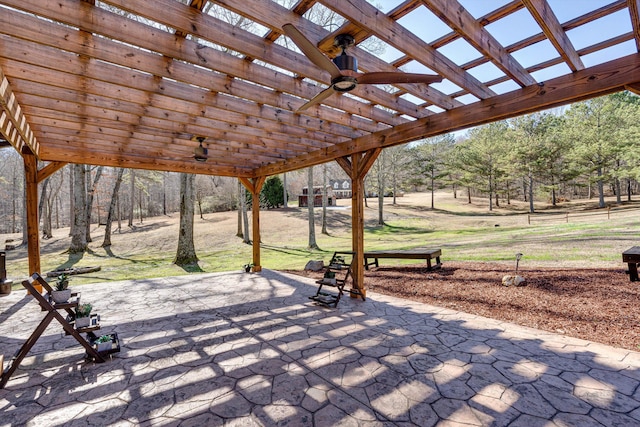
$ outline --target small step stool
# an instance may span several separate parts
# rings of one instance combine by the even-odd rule
[[[336,308],[344,292],[344,288],[352,273],[352,265],[355,257],[355,253],[350,251],[335,251],[329,263],[325,268],[324,277],[316,282],[318,285],[317,293],[309,298],[322,305]],[[358,293],[364,299],[364,295]],[[353,290],[349,292],[356,293]]]

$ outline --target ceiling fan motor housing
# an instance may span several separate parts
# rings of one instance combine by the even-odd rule
[[[357,60],[354,56],[350,56],[343,52],[341,55],[339,55],[333,59],[334,64],[342,71],[346,71],[347,70],[357,72]],[[332,84],[335,90],[341,92],[347,92],[355,88],[357,84],[357,80],[355,78],[347,76],[342,76],[332,80]]]

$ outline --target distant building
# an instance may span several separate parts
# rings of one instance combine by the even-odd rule
[[[323,194],[322,190],[322,186],[313,186],[314,202],[314,207],[322,207],[322,198]],[[304,194],[298,196],[299,203],[299,207],[308,207],[308,187],[303,187],[302,192]],[[336,206],[336,198],[333,191],[332,187],[328,185],[327,188],[327,206]]]
[[[334,194],[337,199],[350,198],[352,197],[352,188],[350,179],[341,179],[337,180],[330,180],[330,186],[332,189]]]

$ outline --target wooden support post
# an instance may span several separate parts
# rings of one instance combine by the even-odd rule
[[[351,293],[351,297],[356,297],[359,295],[366,296],[366,289],[364,285],[364,178],[380,153],[382,149],[378,148],[361,153],[352,154],[351,159],[347,157],[336,159],[337,162],[350,177],[352,184],[352,250],[355,254],[352,266],[352,274],[353,286],[357,292]]]
[[[24,164],[26,187],[26,208],[27,230],[28,256],[29,274],[37,273],[41,273],[40,258],[39,235],[38,206],[38,183],[37,178],[38,174],[36,157],[29,149],[23,149],[22,155]],[[42,287],[38,285],[34,286],[38,292],[42,292]]]
[[[260,232],[260,203],[259,198],[262,187],[267,177],[265,176],[249,180],[246,178],[239,178],[242,183],[252,194],[252,240],[253,256],[252,254],[253,271],[258,272],[262,270],[261,262],[260,241],[261,243]]]
[[[366,290],[364,284],[364,176],[359,176],[355,173],[352,182],[352,249],[355,254],[355,259],[352,265],[353,285],[359,292],[366,296]],[[356,154],[352,156],[352,166],[355,172],[360,164],[360,155]],[[357,296],[355,293],[351,295]]]

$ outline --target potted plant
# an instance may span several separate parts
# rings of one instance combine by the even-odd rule
[[[55,303],[64,303],[68,301],[71,295],[71,291],[68,287],[69,281],[67,274],[62,274],[57,277],[56,282],[54,288],[51,293],[51,297]]]
[[[335,272],[331,271],[328,271],[324,273],[323,281],[325,284],[336,285],[336,283]]]
[[[96,350],[96,351],[101,352],[109,350],[111,350],[112,346],[112,336],[110,335],[102,335],[95,340],[94,343]]]
[[[75,324],[76,328],[82,328],[90,326],[90,315],[93,306],[89,303],[78,304],[75,310]]]
[[[254,265],[253,263],[248,263],[244,265],[243,266],[243,270],[248,273],[251,272],[252,269]]]

